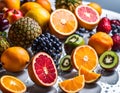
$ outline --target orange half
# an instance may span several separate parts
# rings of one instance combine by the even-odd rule
[[[85,81],[87,83],[92,83],[96,81],[100,78],[101,74],[100,74],[93,72],[82,66],[81,67],[79,71],[79,75],[84,75]]]
[[[0,88],[3,92],[4,93],[24,93],[26,90],[26,85],[19,79],[13,76],[7,75],[5,75],[1,77],[0,82]]]
[[[81,88],[82,90],[85,84],[84,75],[80,75],[78,76],[77,76],[73,78],[65,80],[59,83],[60,88],[65,92],[68,93],[75,93],[81,90]]]
[[[55,11],[51,13],[50,20],[50,32],[55,35],[59,38],[65,38],[65,37],[70,35],[74,33],[76,30],[78,26],[78,23],[76,18],[74,14],[70,11],[66,9],[59,9],[55,10]]]
[[[77,47],[76,47],[72,54],[72,62],[75,68],[78,70],[82,67],[80,66],[83,66],[92,71],[93,70],[95,69],[98,64],[98,56],[96,52],[91,46],[87,45],[82,45]]]

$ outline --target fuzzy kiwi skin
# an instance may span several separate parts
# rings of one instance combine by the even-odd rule
[[[117,61],[115,65],[114,66],[110,68],[106,68],[101,65],[101,58],[99,58],[99,63],[102,68],[108,71],[112,71],[116,69],[115,68],[118,66],[119,62],[119,57],[116,52],[109,50],[107,51],[105,51],[100,57],[104,54],[104,53],[109,52],[108,55],[110,52],[114,54],[114,56],[116,56]]]

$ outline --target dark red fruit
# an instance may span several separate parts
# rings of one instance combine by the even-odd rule
[[[103,17],[98,24],[97,29],[97,31],[107,32],[105,33],[109,34],[111,30],[111,25],[110,21],[107,17]]]
[[[111,24],[119,25],[120,27],[120,20],[116,19],[112,19],[111,21],[110,19]]]
[[[9,25],[9,21],[5,18],[3,18],[3,14],[1,12],[0,15],[0,31],[4,31],[4,30],[8,29]]]
[[[116,34],[112,36],[113,41],[113,45],[112,50],[116,51],[120,50],[120,35],[118,34]]]

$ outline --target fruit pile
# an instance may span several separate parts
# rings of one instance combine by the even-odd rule
[[[73,93],[78,92],[85,87],[85,83],[92,83],[97,82],[102,75],[94,70],[99,66],[103,69],[108,71],[112,71],[116,69],[119,63],[119,57],[117,53],[120,51],[120,19],[111,19],[107,17],[101,17],[102,11],[102,7],[98,4],[94,2],[90,2],[89,4],[83,4],[81,0],[56,0],[55,5],[56,10],[53,10],[51,4],[49,0],[1,0],[0,3],[0,62],[3,69],[9,72],[14,73],[18,73],[26,69],[31,80],[40,87],[47,87],[55,85],[57,83],[62,92],[63,91],[67,93]],[[20,80],[13,76],[3,75],[0,79],[0,89],[5,93],[23,93],[27,91],[27,86]],[[72,72],[71,71],[77,72],[76,76],[69,78],[64,78],[64,80],[58,83],[57,82],[58,76],[62,77],[61,73],[67,74]]]

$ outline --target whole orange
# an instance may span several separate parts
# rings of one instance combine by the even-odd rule
[[[50,12],[51,12],[51,5],[49,1],[50,0],[34,0],[38,3],[44,8]]]
[[[20,9],[20,0],[3,0],[3,1],[6,5],[7,8],[12,9]]]
[[[46,29],[48,23],[50,18],[50,14],[46,9],[41,7],[42,8],[37,8],[31,9],[31,10],[27,12],[25,16],[32,18],[37,21],[40,26],[41,26],[42,30]]]
[[[96,10],[99,14],[100,16],[102,13],[102,8],[99,4],[94,2],[91,2],[87,5],[90,6]]]
[[[29,63],[30,57],[28,53],[24,48],[20,47],[11,47],[7,49],[6,49],[1,56],[1,61],[4,69],[8,70],[6,71],[15,72],[22,71],[27,65]]]
[[[23,15],[24,15],[29,11],[32,9],[37,8],[43,8],[41,5],[35,2],[27,2],[23,4],[20,8],[21,12],[22,10]]]
[[[104,52],[108,50],[112,50],[111,49],[113,45],[113,41],[111,37],[107,34],[104,32],[98,32],[96,33],[90,37],[89,41],[88,42],[89,45],[93,47],[96,51],[98,55],[100,55]]]

